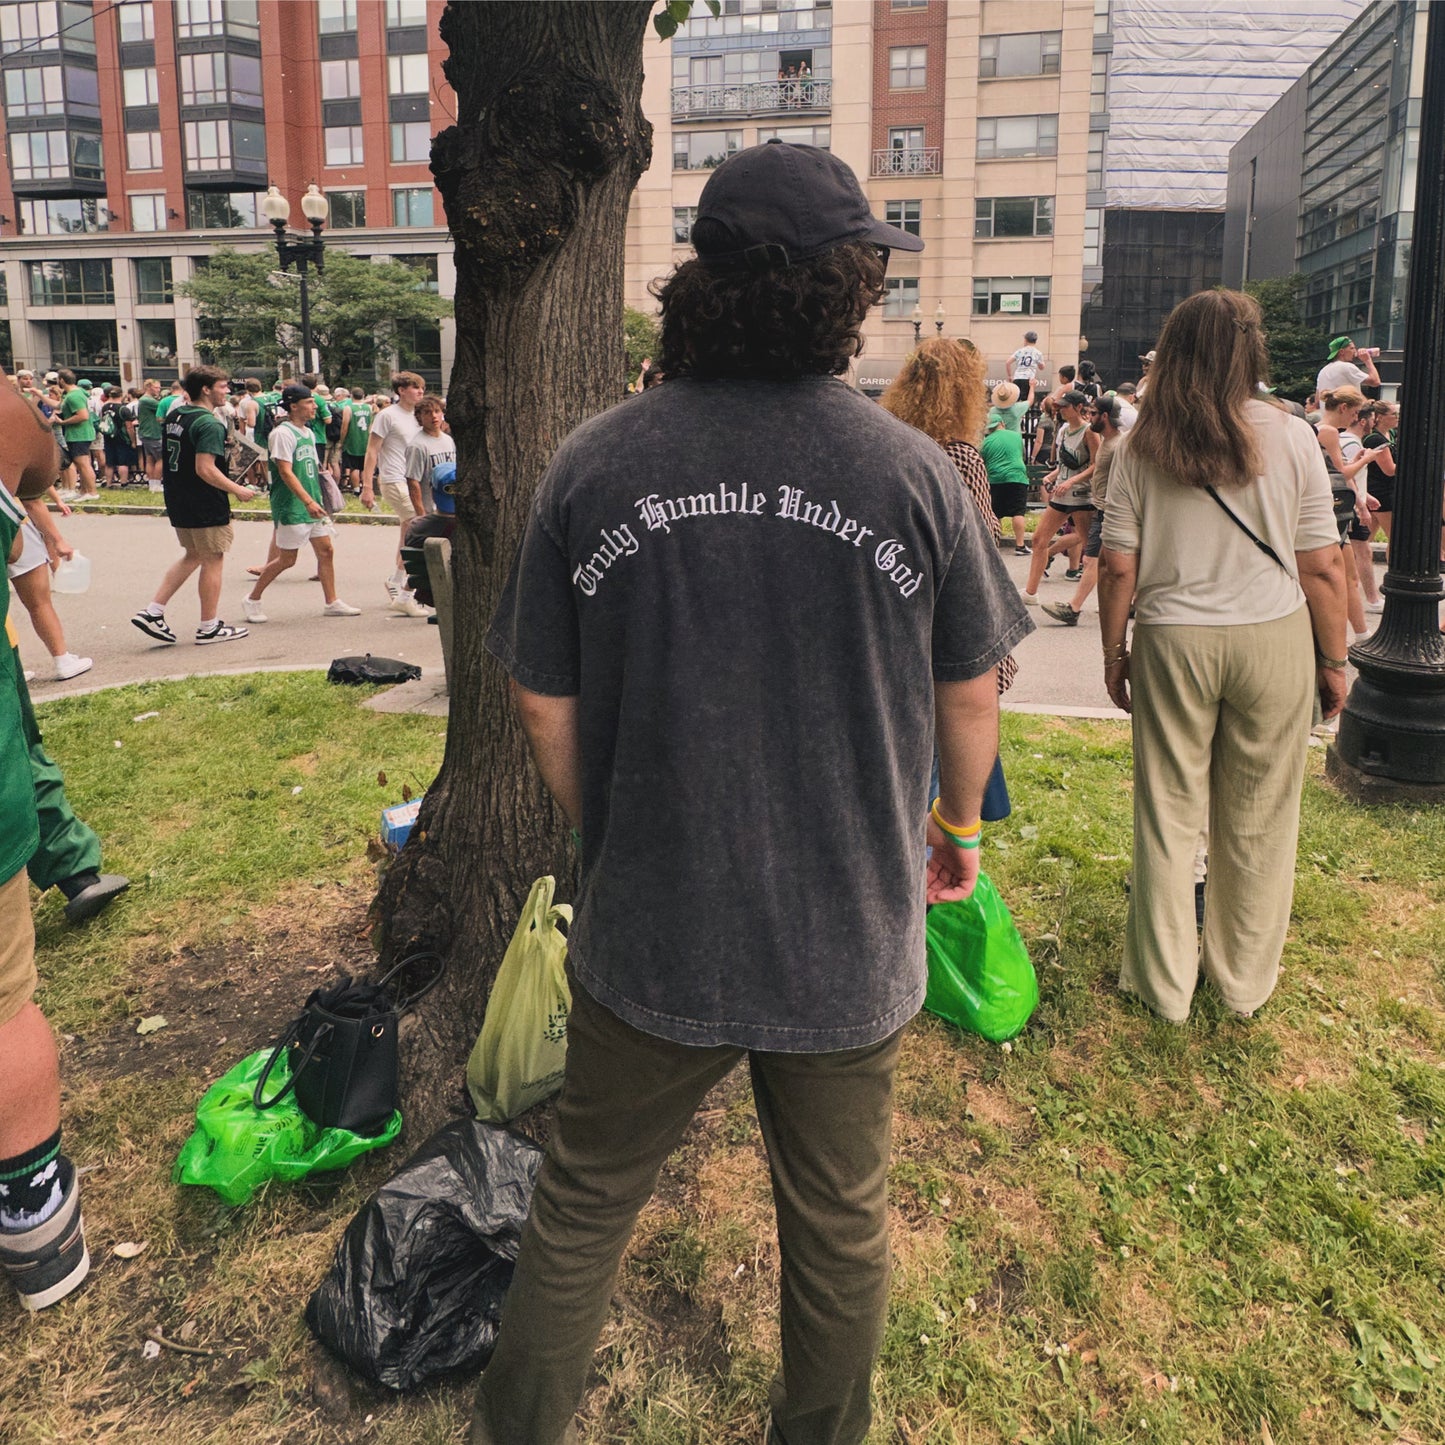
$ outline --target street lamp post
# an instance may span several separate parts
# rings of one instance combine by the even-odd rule
[[[1367,800],[1398,798],[1445,801],[1445,639],[1438,627],[1442,594],[1440,556],[1440,481],[1445,464],[1445,331],[1438,318],[1445,291],[1445,13],[1430,5],[1420,114],[1419,159],[1407,297],[1405,354],[1409,362],[1407,389],[1402,401],[1397,489],[1380,627],[1369,639],[1348,649],[1359,674],[1340,719],[1338,741],[1327,757],[1329,775],[1349,792]]]
[[[919,346],[921,339],[921,330],[923,315],[920,304],[915,303],[910,316],[914,332],[915,349]]]
[[[936,330],[936,335],[940,338],[942,337],[946,316],[944,305],[941,301],[938,305],[934,314],[934,322]]]
[[[294,263],[299,276],[302,373],[316,370],[313,357],[308,280],[308,268],[313,265],[318,276],[324,274],[324,243],[320,234],[329,214],[329,201],[313,182],[301,200],[302,211],[311,227],[312,236],[292,235],[287,231],[291,204],[273,184],[262,201],[263,212],[275,231],[276,244],[282,272],[288,272]]]

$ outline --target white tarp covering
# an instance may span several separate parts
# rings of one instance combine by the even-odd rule
[[[1329,6],[1302,0],[1201,0],[1192,4],[1171,0],[1113,0],[1112,17],[1114,48],[1109,67],[1110,128],[1106,144],[1108,206],[1154,209],[1220,209],[1224,208],[1229,149],[1366,6],[1367,0],[1336,0]]]

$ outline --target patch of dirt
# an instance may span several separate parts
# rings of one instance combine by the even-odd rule
[[[275,1041],[315,988],[336,983],[343,974],[366,977],[375,965],[366,925],[366,905],[340,890],[306,891],[305,895],[249,916],[245,935],[209,948],[157,955],[136,967],[126,1020],[66,1043],[64,1068],[101,1080],[138,1074],[194,1074],[211,1078],[247,1055]],[[166,1026],[142,1037],[135,1031],[140,1020],[157,1014],[166,1020]]]

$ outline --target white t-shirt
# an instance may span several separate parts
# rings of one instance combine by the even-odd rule
[[[1043,355],[1031,345],[1027,345],[1014,353],[1010,359],[1012,377],[1014,381],[1025,380],[1033,381],[1043,364]]]
[[[1316,387],[1317,394],[1350,386],[1357,387],[1362,383],[1369,380],[1369,373],[1352,362],[1334,361],[1324,366],[1318,373]]]
[[[1119,397],[1118,402],[1118,416],[1117,427],[1122,434],[1128,432],[1137,421],[1138,413],[1136,407]]]
[[[429,436],[423,429],[408,447],[405,460],[406,478],[420,482],[424,511],[430,514],[436,511],[433,487],[433,474],[437,466],[444,462],[456,462],[456,444],[451,434],[443,433],[435,437]]]
[[[379,481],[405,487],[407,482],[405,460],[408,446],[422,431],[413,411],[407,411],[398,404],[386,406],[373,420],[370,436],[381,440],[375,475]]]
[[[1103,545],[1113,551],[1138,555],[1136,621],[1156,625],[1247,625],[1286,617],[1302,606],[1305,598],[1294,573],[1294,554],[1338,544],[1339,535],[1322,454],[1312,428],[1283,410],[1257,400],[1246,403],[1250,422],[1256,427],[1263,470],[1252,485],[1218,491],[1224,503],[1279,555],[1288,572],[1256,547],[1205,491],[1183,485],[1134,454],[1128,442],[1121,443],[1112,463],[1103,528]]]

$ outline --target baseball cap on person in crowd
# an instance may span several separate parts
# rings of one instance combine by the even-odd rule
[[[93,382],[88,379],[80,379],[77,383],[77,387],[88,392],[93,389]]]
[[[699,258],[709,268],[760,272],[805,262],[842,243],[862,241],[888,249],[916,252],[923,250],[922,239],[876,219],[853,171],[840,158],[816,147],[773,140],[743,151],[718,166],[703,189],[690,239]]]
[[[285,386],[280,395],[280,405],[286,409],[299,402],[312,398],[313,394],[309,387],[293,383]]]
[[[1333,339],[1329,342],[1328,360],[1334,360],[1341,350],[1353,344],[1351,336],[1341,336]]]
[[[49,371],[45,373],[44,379],[47,384],[59,383],[59,374],[55,371]]]
[[[1147,363],[1152,363],[1156,358],[1157,352],[1152,349],[1147,352],[1140,355],[1139,359]]]

